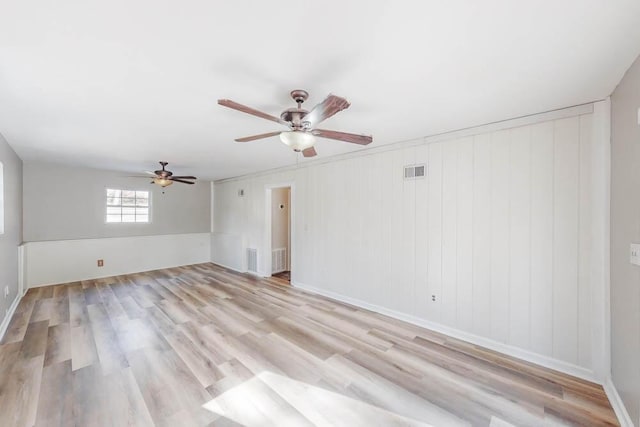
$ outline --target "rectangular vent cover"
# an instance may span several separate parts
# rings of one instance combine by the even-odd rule
[[[404,166],[404,179],[416,179],[425,177],[426,167],[424,164],[418,164],[416,165]]]
[[[272,250],[272,274],[281,273],[279,272],[287,271],[287,253],[286,248],[278,248]]]
[[[257,253],[257,249],[253,248],[248,248],[247,251],[247,268],[249,272],[257,273],[258,268]]]

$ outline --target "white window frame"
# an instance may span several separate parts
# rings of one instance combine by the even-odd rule
[[[106,187],[104,194],[104,216],[103,214],[104,223],[108,225],[115,225],[119,226],[124,225],[147,225],[152,223],[152,192],[148,190],[136,190],[125,188],[117,188],[113,187]],[[116,206],[110,206],[108,203],[108,190],[128,191],[141,192],[146,192],[148,195],[148,221],[144,222],[122,222],[124,221],[116,222],[111,222],[107,221],[109,207],[118,207]],[[123,206],[120,203],[120,207],[137,207],[135,206]]]

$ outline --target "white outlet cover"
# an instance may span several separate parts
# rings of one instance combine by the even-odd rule
[[[630,262],[631,264],[640,266],[640,244],[635,244],[633,242],[630,246]]]
[[[638,108],[638,118],[637,116],[638,120],[638,124],[640,125],[640,108]]]

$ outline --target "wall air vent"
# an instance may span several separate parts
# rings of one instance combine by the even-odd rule
[[[280,273],[287,270],[287,255],[286,248],[278,248],[272,250],[272,274]]]
[[[258,270],[257,249],[253,248],[248,248],[247,251],[247,270],[252,273],[256,273],[257,275]]]
[[[404,180],[411,179],[415,179],[424,178],[426,174],[426,164],[418,164],[414,165],[404,166]]]

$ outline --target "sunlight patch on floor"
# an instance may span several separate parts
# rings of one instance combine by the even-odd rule
[[[414,420],[352,398],[270,372],[265,371],[229,390],[202,406],[208,410],[246,426],[262,426],[269,422],[282,426],[314,425],[319,426],[415,426],[430,427],[430,424]]]

